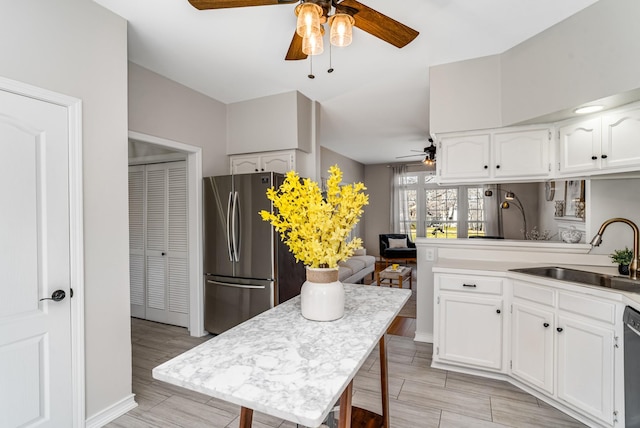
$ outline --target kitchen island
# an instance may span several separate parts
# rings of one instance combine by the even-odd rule
[[[351,418],[351,388],[353,378],[376,345],[380,344],[383,410],[383,418],[388,422],[388,404],[386,374],[385,332],[410,296],[412,291],[351,284],[345,284],[345,314],[341,319],[331,322],[316,322],[307,320],[300,314],[300,296],[296,297],[233,328],[153,369],[154,378],[242,406],[240,428],[250,427],[254,410],[311,427],[319,426],[340,399],[340,427],[349,427]]]

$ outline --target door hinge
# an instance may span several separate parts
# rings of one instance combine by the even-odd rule
[[[437,304],[440,304],[440,296],[438,296],[437,299]]]
[[[557,171],[560,171],[561,170],[561,166],[560,162],[558,162],[558,166]]]
[[[510,369],[514,368],[513,367],[513,362],[514,361],[510,360]]]
[[[548,166],[548,172],[551,172],[552,168],[551,163],[549,163]]]
[[[550,129],[548,132],[548,136],[549,142],[551,141],[552,137],[552,132]]]
[[[619,411],[615,410],[613,412],[613,422],[616,423],[618,422],[618,412]]]
[[[439,347],[436,347],[436,355],[439,355]]]
[[[618,340],[619,342],[619,338],[618,336],[614,336],[614,348],[619,348],[619,345]]]
[[[513,313],[513,306],[511,303],[510,308],[510,313]]]
[[[560,130],[557,131],[557,137],[559,141],[560,139]]]

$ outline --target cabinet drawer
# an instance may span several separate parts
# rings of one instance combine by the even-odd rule
[[[460,291],[465,291],[477,293],[492,294],[502,295],[503,279],[499,278],[478,276],[438,275],[438,283],[441,290]]]
[[[560,292],[559,295],[559,309],[615,325],[615,317],[616,307],[615,303],[601,300],[601,299],[579,294]]]
[[[513,297],[522,299],[541,304],[549,306],[554,306],[554,298],[555,290],[542,286],[535,285],[518,281],[513,281]]]

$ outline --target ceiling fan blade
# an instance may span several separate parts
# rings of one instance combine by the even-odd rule
[[[301,36],[298,35],[296,31],[294,31],[294,35],[285,58],[285,60],[303,60],[307,58],[307,55],[302,52],[302,44],[303,40]]]
[[[399,156],[395,158],[397,159],[410,157],[414,157],[421,156],[421,157],[425,156],[424,153],[423,154],[419,154],[411,155]]]
[[[356,11],[353,15],[355,22],[355,26],[399,48],[402,48],[415,39],[419,33],[411,28],[380,13],[373,9],[354,0],[344,0],[336,6],[338,10],[341,6],[352,9]]]
[[[271,5],[296,3],[299,0],[188,0],[191,5],[200,10],[230,8]]]

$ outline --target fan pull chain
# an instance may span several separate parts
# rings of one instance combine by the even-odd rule
[[[313,59],[313,55],[309,55],[310,69],[310,73],[308,74],[308,78],[310,79],[314,79],[315,77],[312,70],[313,62],[312,57]]]
[[[334,70],[332,66],[332,51],[331,44],[329,44],[329,56],[330,62],[329,69],[327,71],[328,73],[332,73]]]

